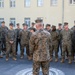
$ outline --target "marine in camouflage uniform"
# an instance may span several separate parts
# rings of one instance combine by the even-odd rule
[[[58,44],[58,53],[60,49],[61,51],[61,57],[62,55],[62,46],[61,35],[60,34],[62,30],[62,24],[60,23],[59,22],[57,31],[59,35]]]
[[[62,58],[61,62],[64,63],[65,59],[65,53],[67,49],[68,53],[68,55],[69,63],[68,61],[69,64],[72,63],[71,58],[71,51],[72,41],[71,43],[72,33],[71,31],[68,27],[68,23],[66,21],[64,24],[64,28],[61,32],[62,44]]]
[[[2,47],[2,38],[3,36],[1,26],[0,29],[0,58],[4,57],[1,55]]]
[[[29,60],[30,55],[29,54],[29,45],[30,33],[27,29],[28,27],[28,25],[24,23],[23,26],[23,30],[21,31],[19,37],[20,35],[21,43],[21,58],[24,58],[24,49],[26,46],[26,53]]]
[[[50,61],[52,61],[53,55],[55,52],[55,62],[59,61],[58,60],[58,42],[59,36],[57,31],[56,30],[56,25],[55,27],[53,24],[51,33],[52,41],[52,48],[50,54],[50,58],[51,56]]]
[[[6,25],[5,27],[5,22],[3,22],[5,21],[1,22],[1,27],[3,35],[2,42],[2,51],[4,55],[6,51],[6,36],[8,31],[8,27]]]
[[[16,33],[16,54],[17,56],[18,48],[18,43],[20,47],[20,51],[21,50],[21,46],[20,39],[19,35],[21,30],[23,29],[20,28],[20,24],[18,22],[17,24],[17,28],[15,29]]]
[[[33,58],[33,75],[39,75],[39,72],[41,66],[42,70],[43,75],[49,75],[49,64],[50,56],[51,42],[51,38],[50,33],[42,29],[43,27],[44,26],[40,23],[37,23],[36,25],[37,31],[33,33],[31,37],[30,38],[30,44],[29,42],[30,46],[30,54]],[[38,29],[38,27],[39,27],[39,28]]]
[[[75,63],[74,57],[75,55],[75,45],[74,47],[75,43],[75,22],[74,20],[74,25],[71,29],[73,33],[72,36],[72,61],[73,59]]]
[[[29,32],[33,27],[36,31],[35,27],[35,23],[33,21],[31,24],[31,27],[28,28]]]
[[[50,34],[51,32],[51,25],[50,24],[46,24],[46,26],[45,30],[49,32]]]
[[[75,63],[74,57],[75,55],[75,28],[74,26],[72,33],[73,31],[72,36],[72,61],[73,59]]]
[[[6,61],[8,61],[9,55],[12,50],[13,57],[13,60],[16,60],[16,34],[14,28],[13,30],[13,25],[14,24],[10,23],[10,29],[8,31],[6,38],[6,49],[7,47],[6,54]]]

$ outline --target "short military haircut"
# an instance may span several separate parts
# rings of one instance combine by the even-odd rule
[[[3,23],[5,23],[5,21],[0,22]]]
[[[64,26],[68,25],[68,22],[64,22]]]
[[[30,28],[31,31],[32,29],[35,33],[36,29],[34,28]]]
[[[13,23],[10,23],[9,26],[13,26]]]
[[[21,24],[18,23],[15,25],[19,26]]]
[[[50,28],[51,25],[50,24],[46,24],[46,28],[48,25]]]
[[[52,31],[56,31],[56,26],[54,25],[52,25]]]
[[[30,24],[34,25],[36,23],[33,22]]]
[[[58,26],[62,26],[61,22],[60,24],[59,22]]]
[[[21,24],[24,26],[29,26],[25,23]]]

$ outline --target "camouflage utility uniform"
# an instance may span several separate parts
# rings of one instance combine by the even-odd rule
[[[5,52],[6,50],[6,36],[8,31],[8,27],[4,26],[6,27],[2,27],[1,25],[2,32],[3,34],[2,43],[3,41],[2,46],[2,51]]]
[[[30,55],[33,56],[33,75],[39,75],[40,66],[42,68],[43,74],[44,75],[49,75],[49,64],[50,56],[51,42],[51,38],[50,33],[46,31],[41,29],[42,30],[38,30],[34,33],[32,35],[30,39]]]
[[[13,57],[14,59],[16,56],[15,57],[16,53],[16,35],[15,30],[8,30],[8,32],[6,38],[6,49],[7,47],[6,55],[7,60],[11,51],[12,51]],[[10,41],[14,42],[11,44]]]
[[[21,56],[23,59],[24,55],[24,49],[26,46],[26,53],[28,57],[29,55],[29,45],[30,33],[28,30],[22,30],[20,33],[21,45]]]
[[[68,51],[69,63],[71,63],[71,49],[72,43],[71,39],[72,37],[72,33],[70,29],[67,30],[67,32],[64,28],[61,32],[62,44],[62,58],[61,62],[64,62],[66,49]]]
[[[58,31],[51,31],[52,43],[52,48],[50,53],[51,59],[52,60],[54,52],[55,52],[55,60],[57,63],[58,59],[58,40],[59,36],[57,32]]]

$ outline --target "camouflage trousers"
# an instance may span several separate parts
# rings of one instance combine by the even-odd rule
[[[54,52],[55,54],[55,58],[58,58],[58,43],[53,45],[52,44],[52,49],[50,51],[50,56],[52,59]]]
[[[41,62],[37,61],[33,61],[33,75],[39,75],[40,67],[41,67],[43,75],[49,75],[49,61],[43,61]]]
[[[71,49],[72,49],[71,45],[72,47],[71,43],[64,43],[66,42],[62,43],[62,58],[65,59],[65,52],[69,54],[68,55],[69,59],[71,59],[71,53],[72,55]]]
[[[10,43],[6,43],[6,58],[8,58],[11,51],[14,58],[15,56],[16,58],[16,47],[15,43],[11,44]]]
[[[26,46],[26,54],[29,56],[30,55],[29,50],[29,44],[21,44],[21,56],[24,56],[24,49]]]

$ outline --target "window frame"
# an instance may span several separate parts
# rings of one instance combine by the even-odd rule
[[[28,26],[29,28],[31,23],[31,18],[29,17],[25,17],[24,20],[24,24],[25,22]],[[26,23],[26,18],[27,20],[29,23]],[[29,20],[28,21],[28,19],[29,19]]]
[[[10,0],[10,8],[15,8],[16,6],[16,0]],[[11,4],[11,2],[12,2],[12,3]],[[13,2],[14,2],[14,3],[13,4]]]
[[[37,0],[37,5],[38,7],[42,7],[44,5],[44,0],[41,1],[40,0]],[[39,3],[41,3],[39,4]],[[40,2],[39,1],[40,1]]]
[[[69,4],[72,5],[74,5],[75,4],[74,0],[70,0],[69,0]],[[72,3],[70,2],[72,1]]]
[[[57,6],[58,5],[58,0],[56,1],[56,3],[55,2],[54,3],[52,2],[53,0],[50,0],[50,4],[51,6]],[[55,3],[55,4],[54,3]]]
[[[31,5],[31,0],[27,3],[28,0],[24,0],[24,7],[30,7]]]
[[[0,8],[4,8],[4,0],[0,0],[1,5]]]
[[[15,28],[16,26],[16,18],[10,18],[10,22],[11,24],[12,22]],[[13,23],[13,22],[14,22],[15,23]]]

